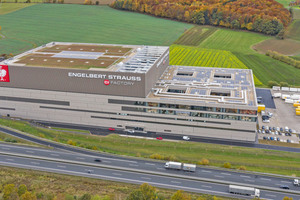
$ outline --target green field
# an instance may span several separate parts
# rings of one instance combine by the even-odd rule
[[[13,12],[20,9],[30,6],[35,5],[32,3],[28,4],[22,3],[0,3],[0,15],[3,15],[8,13]]]
[[[198,163],[204,158],[209,159],[210,165],[220,167],[226,162],[230,162],[234,168],[238,168],[240,166],[246,166],[247,170],[254,171],[273,173],[288,175],[295,175],[300,176],[300,157],[298,153],[274,151],[261,149],[240,147],[221,145],[200,143],[188,142],[176,142],[152,140],[122,137],[117,135],[103,136],[84,135],[80,134],[63,132],[34,127],[23,121],[16,121],[4,119],[0,119],[0,124],[37,136],[59,142],[71,144],[85,148],[97,150],[117,154],[150,158],[155,154],[158,154],[169,160],[194,163]]]
[[[0,20],[2,28],[1,33],[7,37],[0,40],[0,54],[5,53],[11,53],[16,54],[32,48],[52,41],[98,43],[119,44],[134,44],[157,45],[170,45],[183,33],[185,29],[189,29],[192,25],[164,19],[156,18],[149,16],[136,13],[115,10],[107,6],[64,5],[60,4],[37,4],[14,12],[0,16]]]
[[[272,37],[266,36],[261,34],[243,31],[239,31],[227,29],[223,29],[219,28],[218,30],[208,37],[203,40],[198,47],[199,49],[203,48],[208,49],[213,49],[229,51],[235,55],[247,68],[252,69],[256,78],[260,81],[265,85],[267,85],[269,80],[273,80],[279,82],[288,82],[289,84],[293,84],[300,85],[300,71],[294,67],[273,59],[267,56],[260,54],[252,49],[252,46]],[[180,62],[188,62],[190,54],[186,54],[186,58],[181,58],[188,60]],[[175,61],[171,64],[177,64]],[[243,65],[240,66],[243,68]]]
[[[286,36],[289,38],[300,41],[300,20],[294,20],[290,26],[289,26]]]
[[[177,39],[174,43],[174,44],[185,45],[193,46],[197,46],[208,37],[214,33],[217,29],[212,27],[198,26],[194,26],[194,27],[188,30]]]

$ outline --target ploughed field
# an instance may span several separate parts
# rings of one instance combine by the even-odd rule
[[[7,54],[12,53],[15,55],[52,41],[67,42],[103,43],[110,44],[131,44],[154,45],[170,45],[187,29],[193,26],[192,25],[164,19],[156,18],[140,14],[115,10],[107,6],[96,6],[57,4],[37,4],[4,15],[0,15],[1,28],[1,33],[5,38],[0,39],[0,54],[6,53]]]

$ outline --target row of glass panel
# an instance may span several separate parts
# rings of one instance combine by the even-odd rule
[[[137,101],[136,100],[135,105],[144,106],[154,107],[169,108],[177,109],[194,110],[209,111],[214,112],[233,113],[240,114],[257,115],[257,111],[255,110],[245,110],[241,109],[223,108],[214,107],[198,106],[184,105],[172,104],[168,104],[152,102],[143,102]]]
[[[256,122],[257,118],[257,117],[238,116],[232,115],[217,114],[207,113],[192,112],[186,111],[181,111],[167,110],[151,108],[137,108],[136,107],[137,111],[150,113],[157,114],[165,114],[181,116],[190,117],[194,117],[213,118],[217,119],[234,120],[243,121]]]

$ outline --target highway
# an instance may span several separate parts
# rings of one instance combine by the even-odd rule
[[[103,168],[81,165],[42,160],[38,159],[34,159],[12,156],[0,155],[0,165],[44,171],[65,174],[88,177],[107,180],[130,183],[139,184],[146,182],[154,186],[164,188],[179,190],[179,189],[192,192],[201,193],[224,196],[243,198],[248,199],[252,198],[240,195],[235,195],[228,193],[228,185],[221,184],[215,183],[210,183],[202,181],[193,180],[163,176],[142,173],[134,172],[123,171],[111,169]],[[300,200],[300,195],[290,194],[285,193],[281,192],[261,190],[261,198],[272,200],[279,200],[286,196],[292,197],[295,200]]]
[[[180,176],[188,179],[201,180],[209,182],[224,183],[226,182],[250,186],[254,185],[259,188],[269,188],[273,190],[282,191],[279,187],[281,185],[287,185],[290,187],[290,191],[298,191],[300,196],[300,187],[293,186],[291,178],[269,176],[260,174],[254,174],[222,170],[198,166],[196,172],[188,172],[172,170],[168,170],[164,168],[164,162],[137,159],[126,157],[114,156],[107,154],[98,154],[92,155],[82,154],[78,154],[67,152],[63,152],[59,150],[43,149],[39,148],[6,144],[0,143],[0,155],[14,155],[47,160],[59,161],[62,163],[73,163],[106,168],[114,168],[119,170],[135,172],[142,172],[144,173],[162,175],[167,174],[174,177]],[[95,158],[101,159],[102,162],[95,162]]]

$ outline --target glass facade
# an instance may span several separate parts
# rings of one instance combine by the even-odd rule
[[[144,106],[149,108],[133,107],[126,107],[126,110],[133,111],[143,112],[155,114],[161,114],[176,115],[184,117],[196,117],[209,118],[229,120],[233,120],[253,122],[257,122],[257,111],[255,110],[236,109],[230,108],[209,107],[205,106],[194,106],[190,105],[172,104],[152,102],[131,101],[123,100],[109,100],[109,103],[124,104],[129,105]],[[244,116],[230,115],[230,113],[235,114],[239,114],[250,115],[248,116]],[[212,112],[210,113],[194,112],[199,111]],[[162,108],[167,108],[173,110],[160,109]],[[181,110],[175,110],[179,108]],[[188,111],[181,111],[186,110]]]

